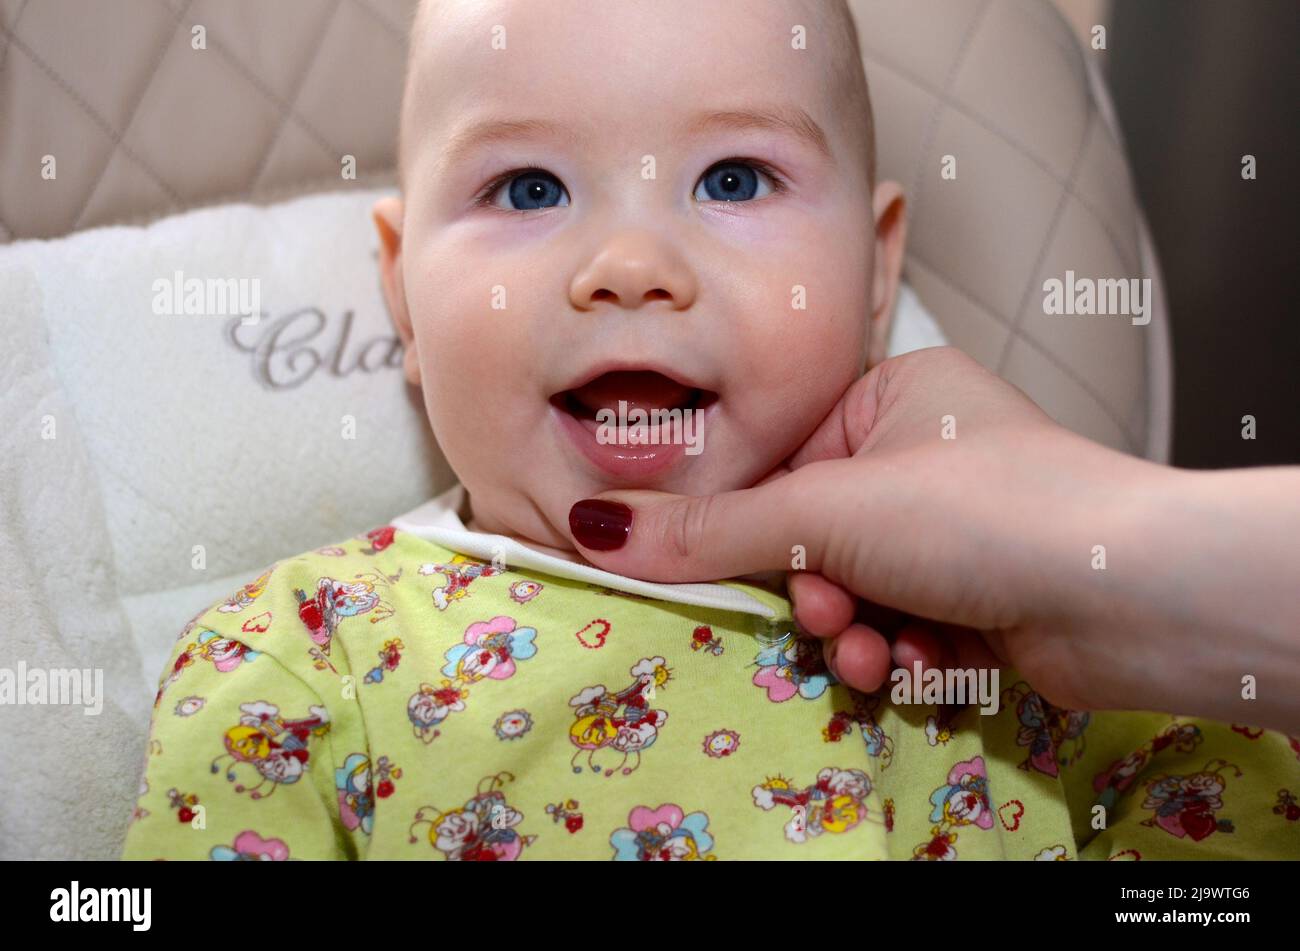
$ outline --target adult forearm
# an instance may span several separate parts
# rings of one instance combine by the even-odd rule
[[[1107,568],[1112,603],[1094,612],[1097,622],[1117,625],[1133,639],[1116,671],[1115,690],[1140,701],[1137,705],[1300,733],[1300,469],[1274,469],[1198,472],[1163,469],[1140,481],[1120,511],[1123,527],[1117,534],[1118,548]]]

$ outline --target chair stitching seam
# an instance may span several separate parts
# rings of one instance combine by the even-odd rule
[[[141,167],[168,196],[173,202],[180,203],[179,195],[152,166],[125,143],[121,141],[121,137],[107,120],[92,107],[61,74],[46,62],[18,36],[1,24],[0,31],[5,32],[15,46],[52,80],[113,144],[113,148],[118,148]]]
[[[292,85],[292,98],[281,113],[274,132],[250,180],[249,192],[256,190],[272,153],[282,134],[290,115],[294,113],[297,101],[301,94],[305,80],[320,58],[322,42],[332,26],[341,7],[341,0],[334,0],[334,5],[325,18],[323,26],[318,32],[314,44],[314,50],[307,59]]]
[[[1068,189],[1104,232],[1111,243],[1114,252],[1126,269],[1131,272],[1136,271],[1139,265],[1133,261],[1118,235],[1106,219],[1089,200],[1075,189],[1043,159],[1013,136],[982,115],[973,111],[959,101],[948,101],[948,107],[979,125],[1003,141],[1041,170],[1059,186]],[[868,55],[872,62],[885,68],[916,85],[929,94],[936,96],[942,95],[922,78],[871,50]],[[1127,199],[1136,206],[1136,197],[1130,184],[1125,190]]]
[[[80,226],[85,213],[98,189],[106,172],[122,143],[123,138],[129,130],[139,107],[150,90],[176,31],[174,25],[171,33],[164,38],[157,52],[148,76],[128,113],[120,135],[115,134],[115,140],[79,208],[73,220],[71,231],[76,231]],[[187,0],[176,22],[187,12],[194,0]]]
[[[972,20],[949,69],[942,91],[932,93],[937,99],[931,111],[918,153],[919,160],[915,172],[911,191],[913,211],[910,217],[919,217],[924,191],[923,184],[926,179],[925,171],[929,164],[930,154],[942,114],[952,103],[950,92],[975,36],[992,6],[992,0],[985,1]]]

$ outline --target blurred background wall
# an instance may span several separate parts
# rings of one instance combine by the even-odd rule
[[[1300,309],[1291,295],[1297,275],[1297,152],[1300,142],[1296,111],[1300,96],[1300,4],[1295,0],[1056,0],[1086,42],[1095,23],[1107,25],[1108,50],[1096,53],[1109,81],[1164,274],[1169,300],[1175,370],[1173,462],[1186,467],[1217,467],[1300,462]],[[1242,416],[1256,417],[1257,439],[1242,439]],[[1256,156],[1257,179],[1242,180],[1244,155]]]

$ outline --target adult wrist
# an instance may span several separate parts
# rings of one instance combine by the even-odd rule
[[[1039,594],[1027,622],[1032,629],[1069,640],[1074,670],[1070,672],[1090,708],[1159,709],[1157,697],[1170,695],[1188,675],[1169,659],[1178,642],[1178,625],[1169,622],[1170,605],[1177,599],[1164,570],[1169,561],[1165,550],[1178,530],[1179,495],[1187,490],[1179,471],[1126,456],[1084,440],[1070,438],[1052,455],[1056,469],[1038,477],[1040,482],[1052,481],[1044,501],[1032,514],[1037,523],[1027,526],[1026,536],[1040,541],[1028,551]]]

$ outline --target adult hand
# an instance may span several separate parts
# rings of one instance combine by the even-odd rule
[[[714,496],[682,497],[647,491],[612,491],[574,505],[569,522],[583,557],[607,570],[661,582],[702,581],[791,568],[801,551],[807,562],[789,580],[796,618],[807,632],[826,639],[827,661],[842,681],[867,692],[878,688],[895,664],[970,667],[1011,664],[1051,703],[1075,709],[1144,708],[1196,713],[1260,725],[1300,727],[1300,653],[1295,579],[1300,576],[1300,476],[1288,469],[1191,474],[1111,451],[1063,429],[1018,390],[954,349],[935,348],[884,361],[855,383],[787,465],[754,488]],[[1256,701],[1242,699],[1242,677],[1266,680]]]

